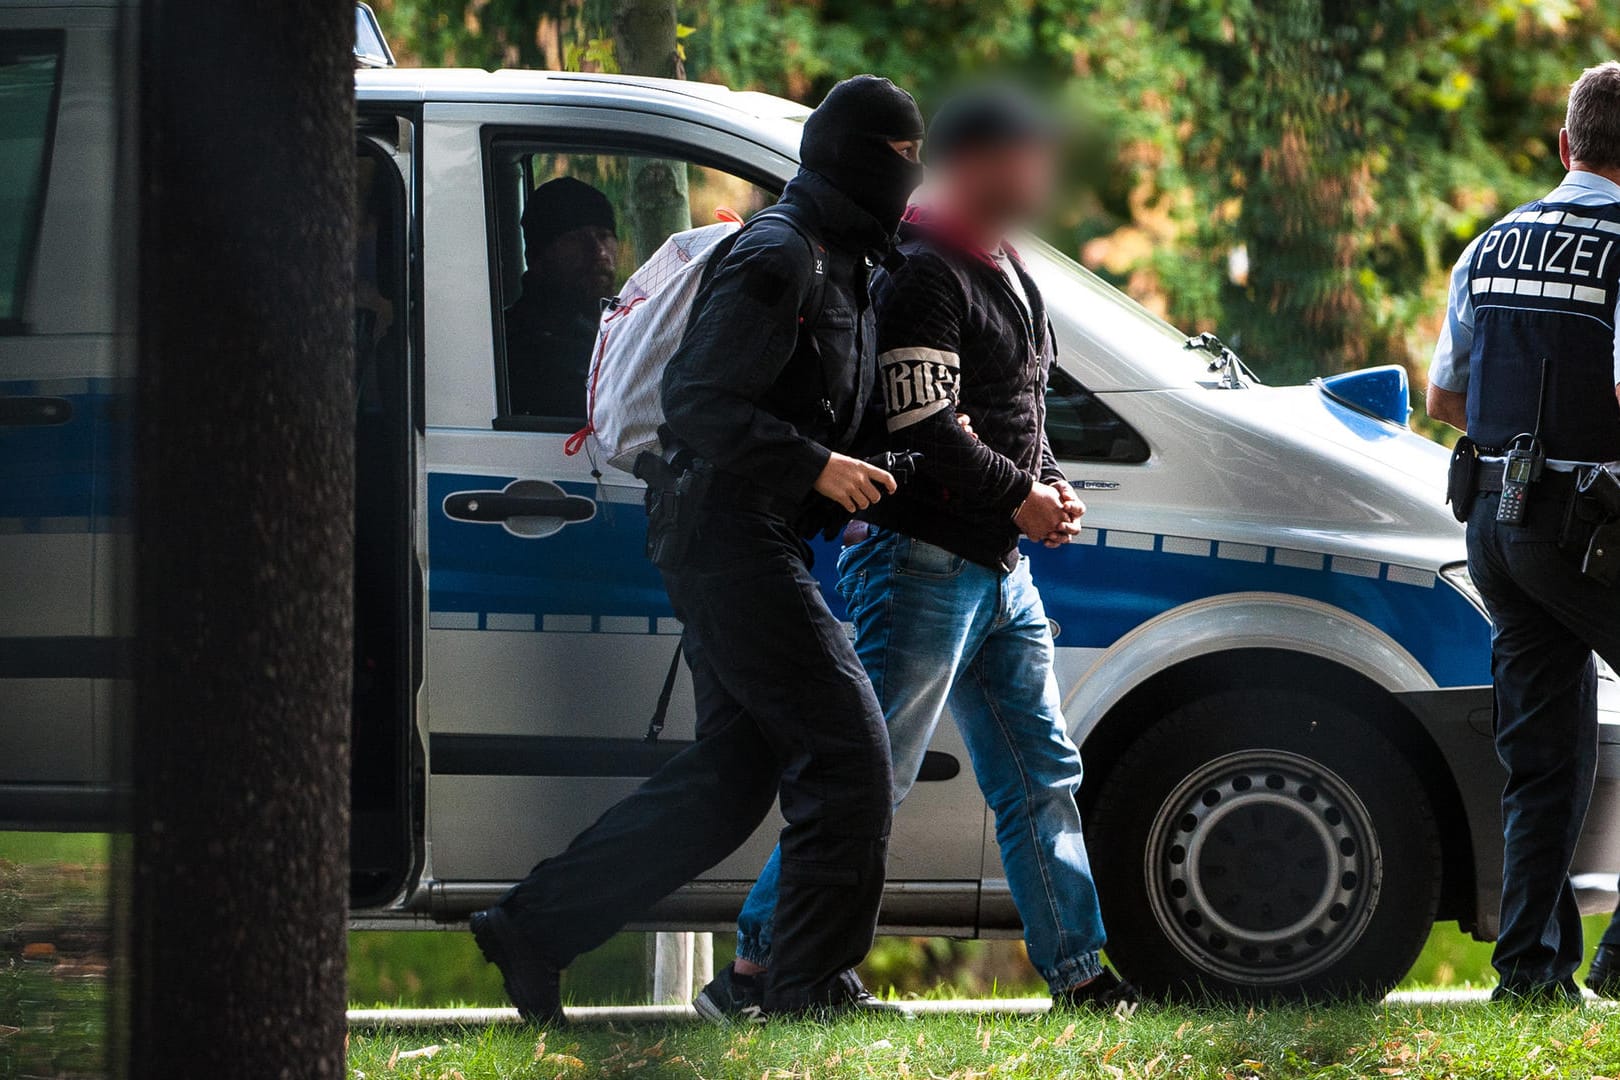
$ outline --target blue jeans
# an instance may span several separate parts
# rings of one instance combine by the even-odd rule
[[[979,566],[936,546],[885,530],[874,530],[868,538],[845,549],[839,558],[840,585],[856,630],[856,651],[872,682],[889,729],[897,806],[912,786],[946,704],[960,727],[978,782],[995,816],[997,838],[1013,898],[1021,915],[1030,959],[1055,992],[1065,990],[1098,975],[1105,935],[1076,802],[1082,771],[1078,750],[1068,736],[1052,666],[1053,645],[1043,605],[1025,559],[1009,574]],[[780,863],[780,851],[772,854],[739,916],[738,957],[769,967]]]

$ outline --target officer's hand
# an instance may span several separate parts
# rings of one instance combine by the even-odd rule
[[[968,435],[977,440],[977,435],[973,428],[969,415],[958,413],[956,416],[956,421],[959,427]]]
[[[1053,486],[1036,482],[1014,516],[1014,522],[1025,536],[1038,542],[1055,544],[1065,542],[1081,531],[1078,521],[1071,518],[1070,511],[1059,491]],[[1052,543],[1058,536],[1063,538]]]
[[[897,490],[896,480],[889,472],[863,461],[833,452],[813,486],[815,491],[853,513],[875,504],[885,493],[892,494]]]

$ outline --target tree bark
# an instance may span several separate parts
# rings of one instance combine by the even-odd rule
[[[344,1070],[353,472],[353,8],[349,0],[281,0],[264,6],[205,0],[154,0],[142,5],[137,422],[137,657],[131,1051],[133,1076],[342,1077]]]
[[[637,262],[645,260],[669,235],[692,227],[685,165],[678,162],[638,156],[630,160],[626,213],[629,238]],[[673,0],[616,0],[613,21],[615,58],[622,73],[667,78],[685,78],[677,47],[677,16]]]
[[[677,15],[674,0],[616,0],[613,17],[614,51],[620,70],[627,74],[669,78],[684,78],[684,68],[677,49]]]

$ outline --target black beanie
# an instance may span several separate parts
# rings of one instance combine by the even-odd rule
[[[599,226],[617,234],[615,211],[606,196],[590,185],[574,178],[565,176],[546,182],[531,192],[523,212],[521,223],[527,249],[536,250],[572,229],[590,226]]]
[[[897,227],[911,193],[922,180],[922,166],[904,159],[888,144],[892,141],[921,139],[925,128],[922,116],[913,98],[886,78],[862,74],[837,84],[806,120],[801,138],[801,162],[803,167],[822,176],[892,233]]]

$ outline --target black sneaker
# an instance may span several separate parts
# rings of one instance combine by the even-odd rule
[[[763,1023],[767,1017],[764,1007],[764,982],[762,976],[750,976],[737,973],[734,964],[728,964],[694,998],[693,1005],[700,1017],[715,1024],[740,1023],[754,1024]]]
[[[1133,1015],[1141,1004],[1140,994],[1132,985],[1124,981],[1112,969],[1104,967],[1098,976],[1087,982],[1054,995],[1054,1008],[1067,1009],[1085,1009],[1126,1019]]]
[[[1501,983],[1493,990],[1490,1000],[1494,1003],[1534,1007],[1581,1007],[1584,1003],[1584,998],[1573,979],[1566,979],[1557,983],[1545,984],[1515,984]]]
[[[911,1021],[917,1018],[913,1010],[901,1002],[882,999],[865,987],[855,970],[846,970],[840,978],[839,995],[825,1010],[829,1017],[834,1019],[856,1014],[869,1015],[876,1019]]]
[[[1613,1000],[1620,999],[1620,948],[1599,945],[1586,978],[1586,985],[1601,997]]]
[[[900,1002],[883,1000],[870,992],[852,968],[840,974],[829,988],[826,1000],[790,1008],[776,1007],[767,1014],[767,1019],[810,1019],[830,1022],[858,1015],[890,1020],[909,1021],[917,1019],[914,1011]]]
[[[535,956],[500,907],[493,907],[470,916],[470,929],[485,959],[501,971],[505,991],[523,1019],[533,1025],[566,1026],[560,993],[560,971],[548,962]]]

